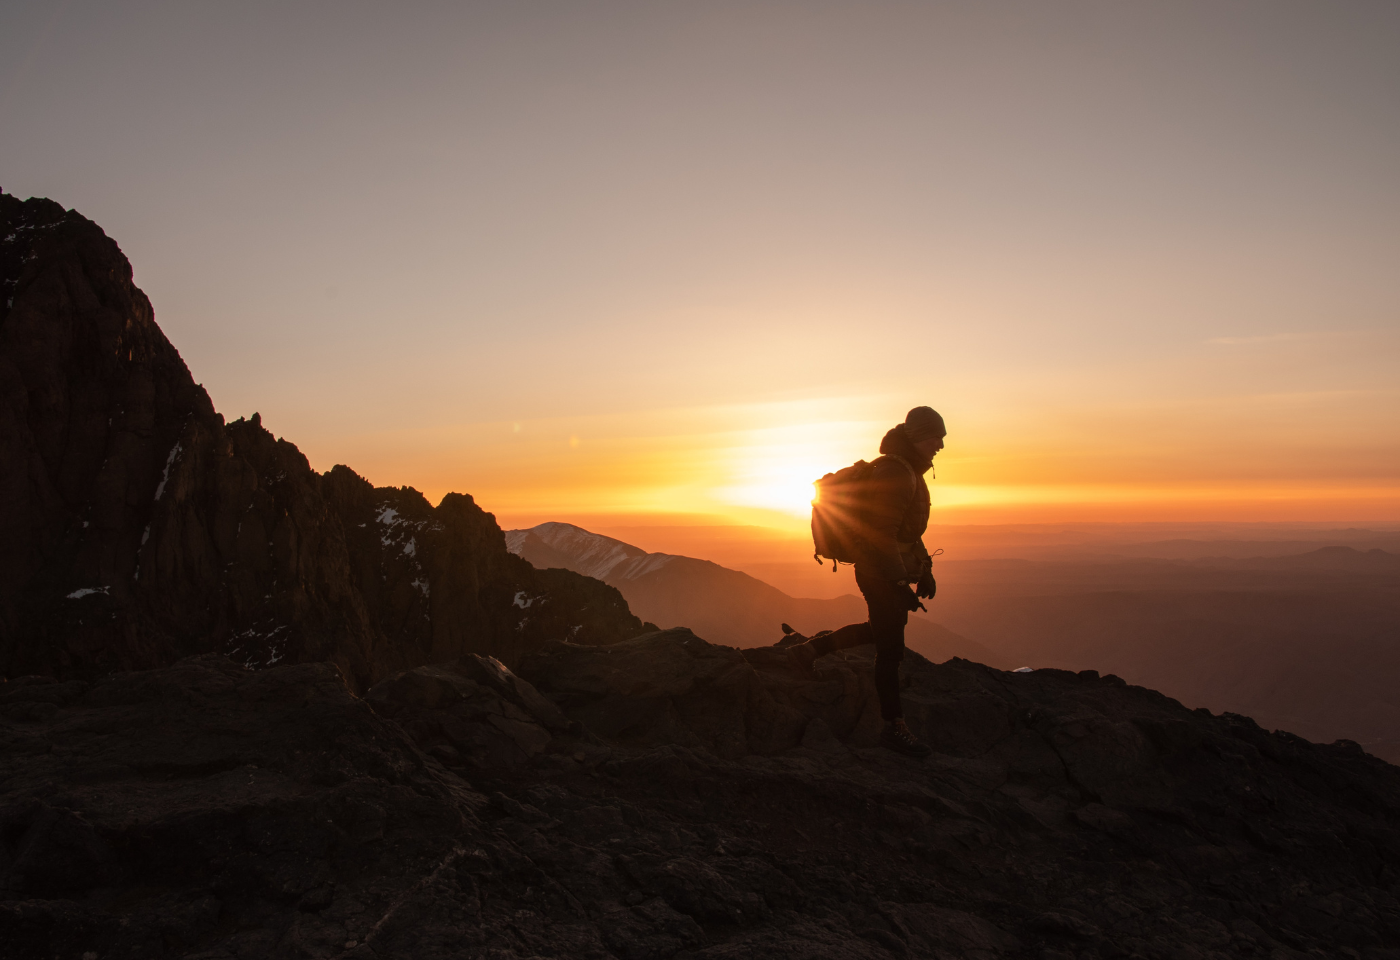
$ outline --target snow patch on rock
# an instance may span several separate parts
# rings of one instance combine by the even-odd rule
[[[169,454],[163,470],[162,477],[155,492],[154,498],[155,502],[161,500],[168,481],[171,468],[182,450],[182,446],[178,441],[172,449]]]

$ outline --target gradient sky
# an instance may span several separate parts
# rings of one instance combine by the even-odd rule
[[[549,3],[6,3],[0,7],[0,187],[19,196],[48,196],[93,218],[121,243],[165,330],[228,418],[260,412],[271,430],[296,442],[319,470],[344,461],[377,483],[471,492],[507,524],[589,516],[689,517],[800,526],[813,477],[873,452],[881,432],[915,403],[939,407],[951,429],[934,488],[941,515],[967,521],[1202,519],[1400,519],[1400,4],[1385,2]]]

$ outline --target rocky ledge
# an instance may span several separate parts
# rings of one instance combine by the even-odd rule
[[[911,725],[938,750],[922,762],[878,749],[870,660],[859,651],[819,661],[816,681],[793,675],[779,649],[739,650],[710,644],[686,631],[666,631],[603,647],[548,642],[511,671],[481,655],[396,674],[357,698],[332,664],[297,664],[254,672],[216,655],[96,680],[17,679],[0,687],[0,953],[9,958],[528,957],[609,958],[1017,958],[1400,957],[1400,771],[1346,742],[1318,746],[1233,715],[1213,716],[1111,677],[1046,670],[1015,675],[957,659],[937,666],[912,655],[904,676]]]

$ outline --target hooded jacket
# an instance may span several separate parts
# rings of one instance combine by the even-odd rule
[[[882,456],[875,461],[867,485],[864,506],[865,534],[857,567],[880,579],[894,581],[919,578],[932,565],[921,538],[927,528],[930,514],[930,493],[923,474],[932,466],[931,459],[922,456],[905,434],[904,425],[900,423],[886,433],[879,448]]]

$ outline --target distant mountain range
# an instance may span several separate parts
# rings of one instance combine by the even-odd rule
[[[1276,556],[1258,556],[1245,559],[1234,559],[1226,557],[1207,557],[1192,561],[1195,565],[1223,567],[1233,569],[1302,572],[1306,571],[1357,574],[1393,575],[1400,572],[1400,555],[1380,549],[1359,550],[1349,546],[1333,545],[1299,554]]]
[[[634,614],[663,628],[687,626],[709,641],[743,647],[771,645],[782,637],[780,625],[786,622],[804,635],[867,619],[864,600],[850,594],[832,599],[795,598],[748,574],[697,558],[648,551],[567,523],[547,522],[530,528],[505,531],[507,548],[539,569],[561,568],[602,580],[620,591]],[[938,663],[957,656],[1001,667],[1003,659],[980,644],[921,617],[912,618],[906,636],[907,646]],[[929,607],[936,612],[936,600]]]

